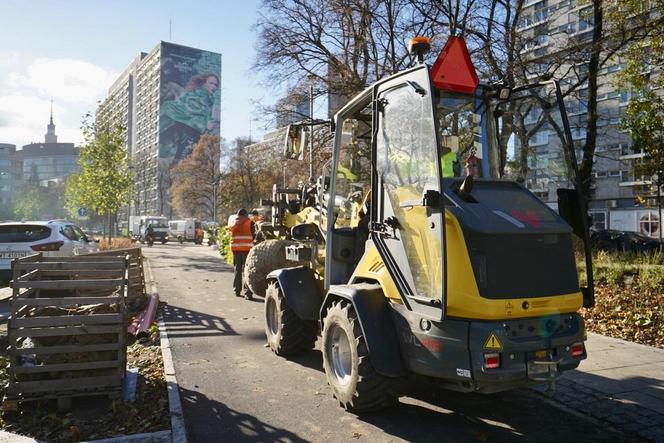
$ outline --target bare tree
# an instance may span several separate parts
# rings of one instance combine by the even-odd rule
[[[217,191],[220,178],[219,166],[220,152],[220,137],[204,134],[194,146],[191,154],[172,168],[171,173],[172,184],[170,188],[171,204],[179,215],[196,217],[208,220],[216,220],[215,208],[218,208],[221,200]]]
[[[266,75],[269,84],[282,84],[286,78],[290,87],[312,81],[318,84],[320,89],[342,97],[352,97],[372,82],[402,69],[411,63],[407,48],[407,39],[416,35],[429,35],[433,32],[430,25],[409,0],[264,0],[256,27],[259,35],[255,67]]]

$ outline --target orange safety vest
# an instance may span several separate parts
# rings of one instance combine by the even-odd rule
[[[251,224],[252,222],[248,217],[243,220],[239,217],[235,224],[230,228],[231,236],[231,248],[232,252],[247,252],[253,247],[253,238],[251,230]]]

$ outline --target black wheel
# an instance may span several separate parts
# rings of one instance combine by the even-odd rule
[[[322,342],[323,363],[328,383],[332,387],[334,396],[346,410],[356,413],[367,412],[393,406],[397,401],[398,396],[392,386],[391,379],[376,372],[372,364],[359,321],[351,304],[347,302],[336,302],[328,310],[323,323]]]
[[[178,240],[180,244],[183,244],[184,242],[184,238],[182,236],[178,236]]]
[[[161,244],[166,244],[167,242],[167,240],[163,240],[162,239]]]
[[[298,352],[313,349],[316,338],[316,322],[312,321],[307,321],[300,319],[290,307],[281,293],[278,285],[273,281],[268,286],[265,296],[265,330],[268,344],[273,351],[278,355],[283,356],[294,354]]]

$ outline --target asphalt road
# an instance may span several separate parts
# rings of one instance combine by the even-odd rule
[[[232,289],[232,269],[222,262],[217,252],[203,246],[169,244],[143,249],[150,262],[161,299],[169,304],[164,315],[171,344],[177,377],[180,387],[188,436],[192,442],[277,441],[302,442],[306,441],[427,442],[509,442],[624,441],[626,436],[613,434],[603,427],[549,405],[529,390],[521,390],[493,395],[460,394],[418,385],[393,409],[359,417],[344,411],[333,398],[327,385],[319,351],[312,351],[289,360],[275,356],[265,345],[262,298],[250,301],[234,297]]]

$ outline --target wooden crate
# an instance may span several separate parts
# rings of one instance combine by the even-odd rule
[[[126,369],[127,287],[130,257],[107,256],[43,257],[40,253],[12,261],[12,296],[10,300],[11,315],[8,321],[9,380],[3,401],[3,411],[16,410],[19,402],[56,398],[60,407],[66,408],[72,397],[103,394],[112,397],[120,397]]]
[[[127,299],[127,304],[130,309],[137,310],[142,309],[147,300],[147,295],[142,251],[140,247],[127,248],[114,250],[101,251],[87,254],[84,256],[110,256],[123,257],[130,256],[129,271],[129,275]]]

